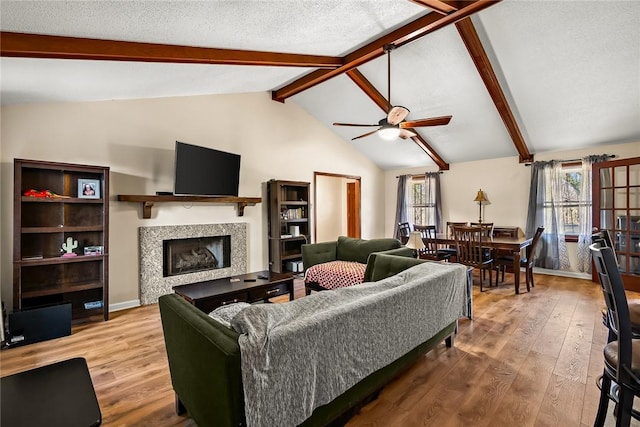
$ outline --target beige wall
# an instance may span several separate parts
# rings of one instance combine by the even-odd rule
[[[483,221],[492,222],[496,225],[517,226],[524,231],[526,224],[530,179],[530,168],[518,162],[518,157],[505,158],[470,162],[449,165],[451,169],[441,174],[441,186],[444,221],[478,221],[478,205],[473,200],[479,188],[485,191],[491,204],[483,208]],[[640,157],[640,142],[627,144],[605,145],[586,149],[540,153],[535,155],[535,160],[539,161],[557,159],[573,159],[592,154],[614,154],[621,158]],[[396,176],[403,174],[417,174],[424,173],[425,169],[390,170],[385,172],[385,233],[392,236],[395,217],[397,182]],[[575,266],[575,244],[569,244],[570,259]],[[428,171],[436,171],[436,167]]]
[[[159,225],[240,222],[248,223],[248,266],[253,271],[267,268],[268,262],[266,203],[246,207],[244,217],[237,217],[235,206],[207,204],[182,205],[178,203],[158,204],[153,209],[151,219],[141,220],[141,207],[137,204],[115,201],[116,194],[153,194],[157,191],[172,191],[174,145],[176,140],[242,154],[239,195],[266,197],[265,182],[272,178],[313,182],[313,170],[362,176],[362,193],[372,195],[363,199],[363,212],[372,212],[363,218],[362,225],[364,238],[382,237],[384,233],[384,195],[373,190],[385,184],[382,171],[290,100],[284,104],[271,101],[269,93],[245,94],[79,103],[4,106],[1,111],[1,205],[0,210],[2,299],[10,308],[12,304],[12,223],[13,159],[20,158],[111,166],[110,215],[110,304],[112,309],[134,304],[138,299],[138,227]]]
[[[335,241],[339,235],[346,235],[346,227],[343,227],[343,219],[346,215],[346,210],[342,190],[344,178],[328,176],[318,175],[316,179],[315,195],[316,199],[316,229],[315,242]]]

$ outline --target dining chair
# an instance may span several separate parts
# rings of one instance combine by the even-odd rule
[[[437,231],[435,225],[429,225],[425,226],[419,225],[414,225],[414,231],[420,232],[425,248],[418,251],[418,258],[438,261],[447,260],[450,258],[450,254],[443,252],[438,248],[438,244],[436,238]]]
[[[409,223],[407,222],[399,222],[398,225],[400,240],[403,245],[406,244],[409,238],[411,232],[411,228]]]
[[[483,292],[483,276],[482,272],[489,269],[489,286],[491,286],[492,279],[493,259],[487,258],[485,253],[482,249],[483,234],[482,227],[454,226],[454,238],[456,243],[457,253],[457,262],[471,267],[480,269],[480,291]]]
[[[451,222],[447,221],[446,224],[446,236],[448,240],[454,240],[453,227],[458,226],[466,226],[469,224],[466,222]],[[455,245],[450,245],[447,247],[439,249],[441,253],[449,254],[450,260],[452,258],[456,258],[457,252]]]
[[[634,339],[640,339],[640,303],[636,302],[628,302],[630,316],[632,335]],[[593,233],[591,237],[592,243],[598,243],[602,246],[605,246],[611,248],[617,265],[619,265],[614,246],[608,230],[600,230],[600,231]],[[616,334],[612,317],[612,313],[605,307],[602,311],[603,319],[603,323],[607,328],[609,332],[608,337],[608,343],[616,339]]]
[[[535,252],[538,243],[544,230],[544,227],[538,227],[532,239],[531,245],[527,246],[525,250],[525,257],[520,259],[520,266],[519,270],[512,273],[516,274],[520,274],[520,267],[525,269],[526,283],[527,291],[530,291],[530,287],[534,287],[533,269],[535,260]],[[502,280],[504,283],[504,275],[506,269],[513,266],[514,259],[512,255],[498,255],[495,261],[497,271],[496,274],[496,285],[498,285],[498,276],[501,271],[502,274]]]
[[[632,417],[640,421],[640,412],[633,409],[633,402],[635,397],[640,395],[640,365],[637,360],[640,356],[640,340],[633,340],[629,308],[622,280],[612,248],[602,245],[602,241],[591,244],[590,248],[607,307],[610,312],[617,338],[606,344],[603,351],[604,359],[604,367],[602,376],[598,378],[597,384],[600,389],[600,395],[599,404],[594,426],[602,427],[605,423],[608,408],[609,400],[616,402],[616,426],[629,426]],[[613,381],[616,385],[611,388]]]
[[[489,223],[471,222],[469,226],[478,227],[482,227],[483,239],[485,240],[493,238],[493,233],[494,223]],[[495,250],[490,247],[483,247],[482,249],[484,257],[490,257],[495,259],[496,254],[500,254],[500,250]],[[482,271],[483,276],[484,278],[485,270]]]
[[[478,223],[472,222],[471,221],[470,226],[475,227],[481,227],[482,229],[483,237],[487,238],[491,238],[493,237],[493,233],[494,223]]]

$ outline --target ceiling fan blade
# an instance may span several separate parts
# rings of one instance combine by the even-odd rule
[[[409,128],[431,126],[435,126],[446,125],[451,121],[452,116],[442,116],[438,117],[408,121],[400,123],[400,128]]]
[[[407,139],[418,135],[411,130],[402,128],[404,129],[399,129],[400,132],[398,136],[403,139]]]
[[[396,125],[404,120],[409,113],[409,111],[407,108],[400,106],[393,106],[389,112],[387,116],[387,122],[392,125]]]
[[[358,139],[366,137],[375,133],[378,132],[379,129],[376,129],[376,130],[366,133],[356,137],[352,138],[352,141]]]
[[[342,123],[333,123],[334,126],[343,126],[362,127],[368,127],[379,126],[379,124],[360,124]]]

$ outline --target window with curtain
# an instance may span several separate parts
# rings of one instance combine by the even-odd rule
[[[408,219],[411,224],[416,225],[436,225],[438,231],[441,231],[441,211],[439,173],[427,173],[423,176],[415,176],[410,179],[408,183],[409,188],[408,195],[408,205],[409,209]]]
[[[589,272],[591,268],[591,257],[588,247],[591,243],[592,217],[592,206],[591,173],[593,162],[606,160],[609,156],[587,156],[578,163],[563,165],[561,161],[535,162],[532,166],[532,174],[527,224],[527,235],[531,237],[538,226],[544,226],[544,230],[536,259],[536,266],[551,269],[569,269],[570,267],[565,240],[565,236],[572,236],[578,240],[576,270],[583,272]]]
[[[560,173],[560,200],[553,200],[550,189],[545,192],[547,199],[544,203],[544,207],[548,210],[553,208],[552,204],[555,203],[563,218],[564,234],[567,236],[577,236],[580,230],[581,214],[581,205],[587,202],[590,209],[590,196],[586,201],[581,197],[582,185],[582,169],[580,165],[572,165],[568,166],[562,165]]]

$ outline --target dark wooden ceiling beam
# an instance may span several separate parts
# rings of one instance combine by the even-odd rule
[[[510,135],[514,145],[518,153],[520,163],[528,163],[533,161],[533,156],[529,151],[518,125],[487,55],[472,22],[470,18],[466,18],[455,23],[456,27],[464,43],[467,48],[478,71]]]
[[[367,78],[357,69],[353,69],[346,72],[347,76],[378,106],[382,109],[385,114],[389,113],[392,106],[389,101],[385,98],[383,94],[379,92]]]
[[[342,58],[338,57],[268,52],[225,49],[120,41],[6,32],[0,32],[0,56],[8,57],[46,58],[92,60],[205,64],[301,67],[324,68],[332,69],[342,65]]]
[[[385,114],[389,112],[392,107],[388,101],[359,70],[353,69],[346,72],[347,76],[378,106],[382,109]],[[411,139],[425,151],[428,156],[436,163],[440,170],[449,170],[449,164],[445,162],[423,137],[418,133],[417,129],[413,128],[412,129],[417,135]]]
[[[414,127],[413,130],[417,135],[411,138],[419,147],[423,149],[428,156],[431,157],[438,166],[440,170],[449,170],[449,164],[444,161],[430,145],[425,138],[420,135]]]
[[[272,99],[279,102],[283,102],[288,98],[321,83],[346,72],[383,55],[385,44],[392,44],[399,46],[409,43],[437,30],[454,23],[497,3],[502,0],[479,0],[472,2],[464,2],[459,10],[445,16],[435,13],[429,13],[395,30],[390,33],[371,42],[365,46],[354,51],[343,58],[343,64],[334,70],[317,70],[302,77],[283,87],[272,92]]]

